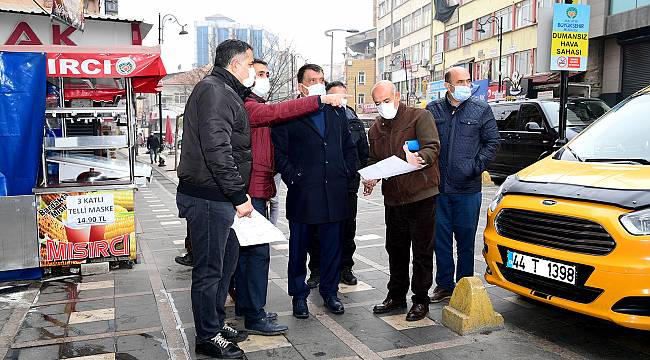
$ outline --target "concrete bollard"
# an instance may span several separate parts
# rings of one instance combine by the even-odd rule
[[[442,317],[442,324],[461,335],[464,335],[485,330],[492,330],[503,328],[504,324],[503,317],[493,309],[489,296],[481,281],[477,276],[463,278],[459,281],[454,291],[449,305],[443,308]]]

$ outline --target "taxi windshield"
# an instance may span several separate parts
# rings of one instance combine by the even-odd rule
[[[645,91],[622,102],[598,120],[590,127],[574,139],[568,146],[578,159],[587,162],[602,162],[650,165],[650,116],[650,91]]]

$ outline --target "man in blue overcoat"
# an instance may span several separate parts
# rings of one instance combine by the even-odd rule
[[[321,252],[320,257],[321,281],[319,290],[326,306],[332,313],[341,314],[345,311],[343,305],[337,296],[339,279],[341,244],[343,231],[342,226],[348,215],[347,202],[347,189],[349,182],[356,175],[356,149],[351,139],[345,109],[324,105],[315,112],[295,121],[274,127],[272,133],[274,148],[275,168],[281,175],[288,188],[286,203],[286,213],[290,229],[288,276],[288,289],[293,305],[293,315],[298,318],[309,318],[309,312],[306,300],[310,290],[305,282],[307,251],[312,233],[317,233],[320,240]],[[320,65],[306,64],[299,69],[297,76],[300,92],[304,95],[325,95],[324,73]]]

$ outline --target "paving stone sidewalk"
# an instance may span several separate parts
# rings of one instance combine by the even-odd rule
[[[360,198],[357,239],[354,270],[360,281],[356,287],[341,286],[340,296],[346,307],[345,315],[333,315],[325,310],[316,291],[310,297],[311,318],[299,321],[291,316],[291,303],[287,293],[286,271],[288,258],[288,242],[272,244],[267,310],[278,312],[280,322],[290,326],[286,335],[273,337],[251,336],[242,345],[248,359],[554,359],[650,359],[649,333],[622,328],[603,321],[579,315],[522,298],[496,287],[487,286],[496,311],[501,312],[507,322],[504,330],[461,337],[441,325],[441,309],[445,304],[430,305],[431,313],[424,321],[404,322],[404,313],[378,316],[372,313],[372,306],[385,298],[388,279],[388,258],[384,248],[385,227],[381,194]],[[175,201],[175,172],[166,170],[173,168],[173,156],[168,156],[167,169],[156,168],[154,179],[148,188],[137,192],[136,204],[139,262],[131,269],[114,269],[104,275],[65,278],[32,283],[17,292],[0,290],[0,358],[45,360],[54,359],[112,360],[157,359],[201,359],[194,354],[194,332],[190,298],[191,269],[174,263],[174,257],[184,252],[185,222],[177,217]],[[487,220],[483,214],[476,245],[476,271],[481,274],[486,266],[480,255],[482,243],[480,234]],[[485,186],[483,204],[487,206],[496,188]],[[236,326],[240,325],[230,301],[227,308],[230,319]],[[138,159],[148,163],[148,155],[142,153]],[[287,234],[287,224],[283,220],[279,227]]]

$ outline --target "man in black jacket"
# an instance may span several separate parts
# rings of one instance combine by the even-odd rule
[[[350,134],[344,109],[325,105],[315,112],[291,122],[274,127],[272,131],[276,169],[281,175],[288,188],[286,203],[286,212],[290,230],[288,276],[288,294],[293,297],[293,315],[298,318],[308,318],[309,314],[306,299],[309,294],[309,287],[305,283],[307,250],[309,246],[312,232],[317,232],[320,240],[321,281],[319,290],[327,308],[334,314],[343,314],[344,306],[337,297],[339,277],[342,228],[344,220],[348,217],[347,197],[349,182],[356,174],[356,153]],[[300,90],[304,95],[325,95],[325,90],[323,70],[318,65],[307,64],[299,69],[297,77]]]
[[[348,191],[348,217],[345,221],[343,230],[344,234],[342,241],[340,282],[349,285],[357,285],[357,279],[352,270],[354,264],[353,255],[356,249],[356,245],[354,240],[356,232],[356,227],[357,205],[358,199],[357,195],[360,183],[360,175],[356,172],[356,176],[350,181]],[[357,157],[357,169],[364,168],[367,164],[369,153],[369,146],[365,128],[362,121],[358,117],[355,111],[351,107],[347,106],[345,110],[351,137],[356,149]],[[309,252],[310,257],[309,261],[310,277],[307,282],[308,286],[312,287],[316,287],[320,281],[320,261],[319,242],[315,233],[315,237],[310,245]],[[326,90],[328,94],[347,94],[347,88],[341,81],[334,81],[326,84]]]
[[[243,100],[249,93],[248,87],[254,82],[253,55],[251,46],[241,40],[227,40],[218,45],[215,56],[215,65],[211,73],[198,83],[193,90],[186,105],[183,125],[184,141],[178,172],[177,204],[180,216],[186,218],[191,232],[194,258],[191,295],[196,335],[196,353],[208,355],[219,358],[243,358],[243,351],[231,341],[241,340],[241,335],[225,323],[225,302],[229,283],[237,264],[239,244],[231,228],[235,215],[239,217],[249,216],[253,210],[250,198],[247,194],[252,161],[249,123]]]
[[[160,147],[160,143],[158,137],[151,133],[147,139],[147,148],[149,151],[150,156],[151,164],[153,164],[158,161],[158,152]]]

